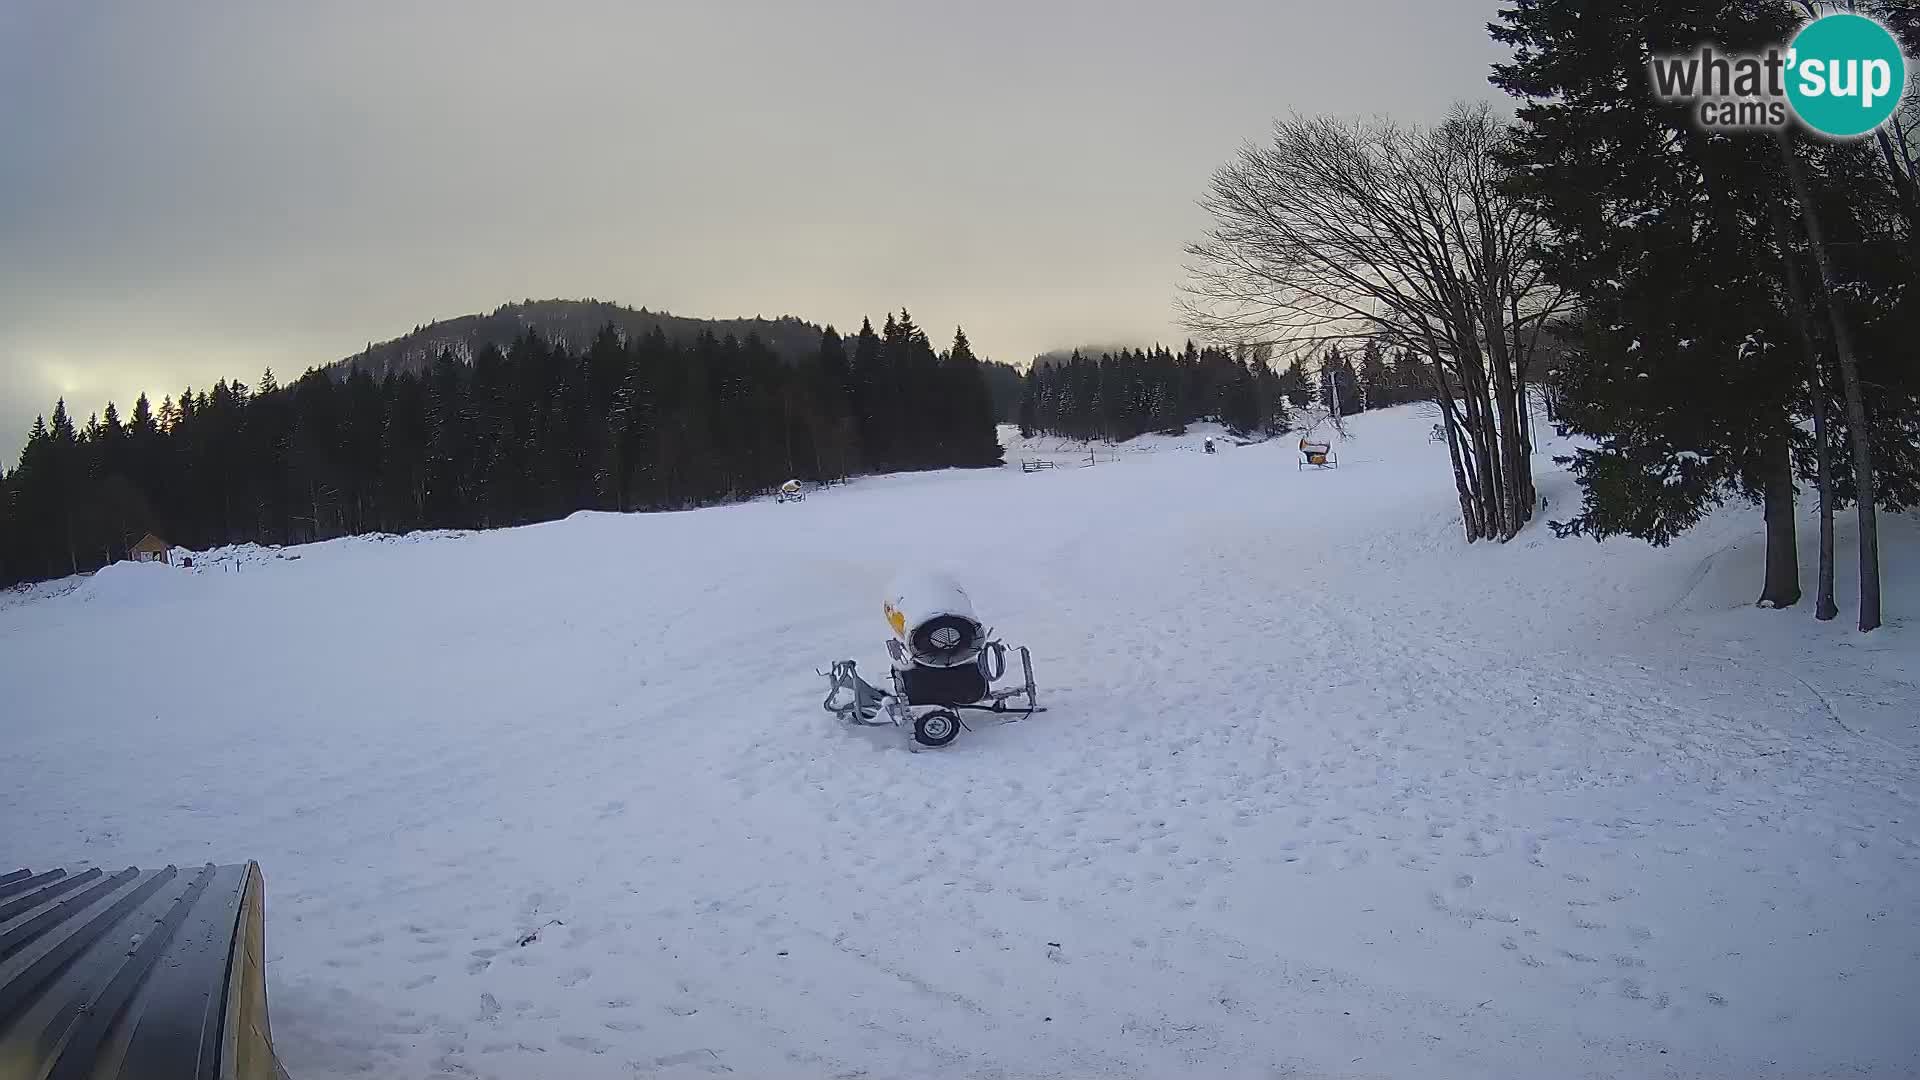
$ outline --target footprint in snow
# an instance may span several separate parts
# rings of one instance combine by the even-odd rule
[[[689,1065],[696,1066],[709,1073],[729,1073],[733,1071],[720,1062],[719,1054],[712,1050],[703,1048],[657,1058],[652,1063],[654,1068],[664,1069],[679,1065]]]
[[[572,1048],[595,1054],[605,1054],[610,1047],[606,1042],[590,1036],[580,1035],[567,1035],[560,1038],[560,1042]]]

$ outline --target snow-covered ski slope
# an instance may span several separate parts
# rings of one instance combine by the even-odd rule
[[[1297,472],[1292,439],[1199,454],[1199,433],[1088,468],[1001,470],[868,478],[806,499],[661,515],[589,515],[525,529],[407,541],[334,541],[202,573],[128,565],[0,607],[0,864],[40,867],[258,859],[266,870],[272,1023],[293,1076],[1186,1077],[1908,1076],[1920,1071],[1920,712],[1915,519],[1883,518],[1890,625],[1866,637],[1809,611],[1757,611],[1759,514],[1733,507],[1670,547],[1555,539],[1539,524],[1508,546],[1462,544],[1444,449],[1425,440],[1431,419],[1405,408],[1356,418],[1337,471]],[[925,560],[957,570],[985,620],[1033,650],[1047,713],[914,755],[890,732],[843,731],[820,708],[816,667],[847,656],[882,671],[881,589],[893,570]],[[1536,461],[1552,518],[1570,511],[1576,494],[1544,452]],[[1851,534],[1843,521],[1841,597],[1851,599]]]

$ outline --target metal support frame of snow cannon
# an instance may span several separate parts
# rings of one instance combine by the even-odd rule
[[[950,744],[966,726],[959,713],[962,709],[1001,715],[1007,723],[1046,710],[1038,704],[1030,651],[1026,646],[1014,646],[1021,659],[1022,683],[995,690],[990,685],[1005,675],[1007,646],[994,639],[984,643],[972,666],[977,665],[984,691],[979,695],[961,694],[916,697],[910,684],[916,670],[934,672],[953,670],[915,665],[906,658],[898,641],[889,640],[888,647],[896,662],[891,671],[890,689],[877,688],[859,676],[854,660],[836,661],[828,672],[821,672],[829,681],[829,692],[821,704],[844,724],[867,726],[895,726],[907,732],[909,749],[936,748]]]

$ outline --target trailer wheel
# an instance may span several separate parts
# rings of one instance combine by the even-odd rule
[[[951,743],[957,736],[961,727],[958,715],[948,710],[939,709],[918,716],[914,721],[913,736],[916,742],[929,747],[939,747]]]

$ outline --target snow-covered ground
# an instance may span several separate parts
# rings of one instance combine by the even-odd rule
[[[1712,1076],[1911,1075],[1920,1070],[1920,634],[1920,523],[1883,517],[1890,625],[1869,636],[1851,631],[1851,531],[1842,523],[1842,619],[1758,610],[1759,514],[1731,508],[1670,547],[1555,539],[1539,525],[1508,546],[1462,544],[1443,448],[1425,442],[1430,419],[1409,408],[1355,418],[1337,471],[1297,471],[1290,439],[1197,454],[1198,432],[1083,468],[997,470],[870,478],[796,502],[566,522],[411,542],[337,541],[242,560],[239,572],[125,565],[0,607],[0,863],[38,867],[259,859],[268,878],[268,969],[275,1040],[293,1076],[639,1077]],[[884,664],[880,590],[895,568],[925,560],[957,570],[986,620],[1034,650],[1046,713],[916,755],[889,733],[841,730],[818,706],[827,660]],[[1536,461],[1555,518],[1577,497],[1544,453]]]

